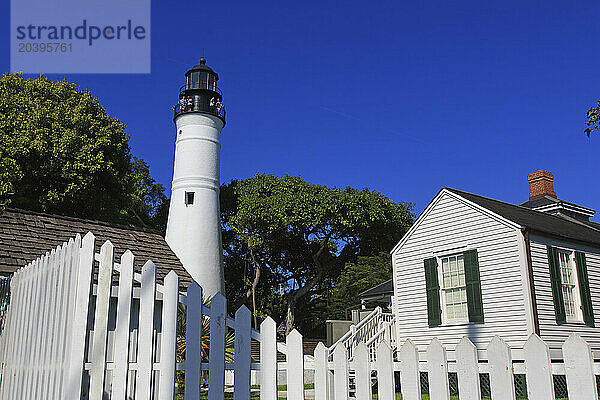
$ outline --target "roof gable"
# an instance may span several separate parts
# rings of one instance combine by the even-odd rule
[[[6,209],[0,216],[0,272],[11,273],[78,234],[82,236],[91,231],[96,237],[96,251],[99,252],[100,246],[109,239],[115,247],[115,257],[119,257],[125,250],[130,250],[135,256],[135,271],[140,271],[143,264],[148,260],[152,260],[157,266],[157,276],[162,279],[169,271],[174,270],[180,277],[181,284],[186,287],[192,279],[159,232],[142,229],[135,229],[103,222],[39,213],[16,209]]]
[[[447,188],[443,187],[437,194],[417,219],[413,225],[393,249],[391,252],[393,254],[399,250],[419,227],[428,215],[435,207],[438,202],[445,196],[449,196],[463,204],[491,218],[504,225],[514,229],[518,229],[521,227],[518,224],[480,205],[469,200]]]

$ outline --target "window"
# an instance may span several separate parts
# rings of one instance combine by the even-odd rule
[[[193,205],[194,201],[194,192],[185,192],[185,204],[188,205]]]
[[[580,311],[581,302],[579,297],[579,293],[577,279],[577,275],[575,270],[571,252],[559,250],[557,251],[560,271],[561,288],[566,316],[567,320],[580,320],[582,319]]]
[[[442,316],[445,322],[464,321],[468,321],[468,310],[464,258],[463,254],[458,254],[445,257],[441,257],[441,281],[442,285],[441,289],[442,310],[443,308]]]

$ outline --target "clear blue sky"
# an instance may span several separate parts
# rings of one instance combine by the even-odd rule
[[[341,187],[370,187],[398,201],[414,202],[419,213],[443,185],[517,203],[528,198],[527,173],[541,168],[554,172],[558,197],[600,210],[599,160],[600,136],[588,140],[583,133],[586,110],[600,98],[599,2],[495,2],[390,2],[378,4],[361,1],[280,2],[152,1],[152,73],[148,75],[70,75],[66,77],[91,90],[108,110],[126,124],[134,154],[147,160],[154,177],[169,189],[172,171],[175,133],[171,112],[186,69],[196,64],[204,48],[208,63],[220,74],[228,122],[222,133],[221,173],[223,182],[260,173],[300,175],[310,182]],[[0,4],[0,71],[8,71],[9,2]]]

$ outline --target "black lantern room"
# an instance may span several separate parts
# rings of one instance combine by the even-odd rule
[[[185,73],[186,79],[186,83],[180,89],[178,104],[174,108],[175,114],[174,118],[184,113],[203,113],[217,116],[225,122],[225,108],[222,102],[222,91],[217,87],[218,74],[206,65],[206,60],[204,57],[200,59],[200,64],[193,67]]]

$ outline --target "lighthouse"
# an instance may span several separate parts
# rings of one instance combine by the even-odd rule
[[[175,156],[171,198],[165,239],[190,275],[204,290],[204,296],[211,296],[224,290],[219,198],[220,182],[220,133],[225,124],[225,111],[222,101],[222,91],[217,87],[218,74],[206,65],[206,60],[201,58],[200,63],[185,73],[185,84],[180,88],[178,104],[174,108],[174,122],[176,126]]]

